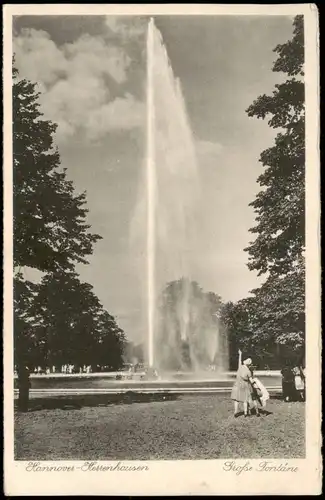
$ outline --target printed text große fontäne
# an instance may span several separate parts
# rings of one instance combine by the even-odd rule
[[[270,461],[262,461],[257,464],[253,466],[248,460],[244,464],[240,464],[235,461],[226,461],[223,466],[223,470],[227,472],[233,472],[237,475],[247,472],[298,472],[298,466],[291,466],[286,462],[278,464],[274,464],[274,462]]]

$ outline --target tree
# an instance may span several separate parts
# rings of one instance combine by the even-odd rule
[[[33,313],[35,327],[39,332],[39,346],[43,352],[42,366],[55,366],[59,367],[65,364],[73,364],[79,366],[85,365],[86,357],[90,356],[96,341],[94,334],[96,315],[100,305],[99,301],[92,291],[91,284],[81,283],[76,273],[58,272],[44,275],[38,289],[38,293],[33,302]]]
[[[123,356],[126,346],[126,336],[122,329],[118,327],[114,317],[109,314],[106,310],[102,309],[98,315],[97,321],[96,344],[93,355],[93,360],[98,364],[105,367],[105,369],[113,370],[117,370],[123,366]]]
[[[304,296],[305,286],[303,274],[298,270],[283,276],[272,276],[258,289],[254,290],[254,297],[252,301],[254,309],[251,319],[253,333],[252,340],[254,347],[258,350],[259,358],[269,359],[271,364],[277,363],[277,369],[286,359],[290,358],[294,364],[300,363],[304,357],[305,331],[305,303]]]
[[[229,351],[229,368],[232,370],[237,370],[238,360],[238,349],[242,350],[244,355],[251,356],[256,355],[256,351],[254,351],[252,339],[253,337],[252,314],[252,298],[247,298],[235,303],[231,302],[231,301],[224,304],[221,311],[221,323],[224,327],[227,335]]]
[[[35,284],[29,281],[25,281],[21,273],[18,273],[15,280],[14,295],[14,361],[18,376],[18,382],[19,394],[18,407],[20,411],[28,411],[29,385],[29,369],[35,361],[35,355],[37,343],[35,332],[32,327],[31,312],[32,305],[36,290]]]
[[[254,295],[234,303],[229,302],[224,305],[221,316],[222,323],[226,328],[228,337],[230,369],[237,370],[238,356],[238,349],[242,349],[244,357],[252,357],[255,365],[261,369],[268,368],[279,369],[285,360],[291,360],[293,364],[300,364],[304,357],[304,336],[305,322],[303,304],[303,290],[304,283],[299,274],[293,275],[269,279],[263,286],[253,291]]]
[[[305,121],[304,88],[304,33],[303,16],[296,16],[293,23],[293,38],[286,43],[278,46],[273,50],[279,55],[273,66],[273,71],[287,74],[287,80],[283,83],[276,85],[272,96],[263,95],[257,98],[247,110],[248,116],[264,119],[269,116],[268,126],[281,131],[276,136],[274,146],[262,152],[260,158],[264,171],[257,179],[262,189],[250,205],[254,208],[257,225],[250,230],[256,237],[245,250],[249,255],[248,268],[268,277],[260,289],[253,291],[254,333],[252,340],[256,341],[259,335],[259,345],[263,340],[265,349],[273,350],[275,345],[278,355],[283,344],[299,350],[304,348],[304,291],[305,269],[304,261],[305,239]]]
[[[60,369],[62,365],[73,364],[77,370],[84,365],[105,366],[117,370],[121,365],[125,338],[124,333],[117,325],[114,318],[105,310],[93,291],[93,287],[89,284],[81,281],[75,272],[56,272],[45,276],[37,288],[37,292],[29,308],[29,316],[32,320],[32,328],[37,338],[37,343],[34,349],[34,368],[36,359],[41,367],[54,366]]]
[[[47,273],[52,273],[62,270],[73,270],[76,263],[87,263],[86,257],[92,253],[94,243],[100,239],[99,235],[89,232],[90,227],[86,222],[86,193],[75,194],[72,182],[67,179],[66,170],[61,168],[59,151],[54,147],[53,138],[57,125],[48,120],[43,120],[39,102],[39,94],[36,90],[36,85],[24,79],[19,79],[18,70],[13,66],[13,206],[14,244],[14,265],[17,272],[14,281],[15,307],[15,364],[19,367],[18,378],[22,373],[25,381],[26,360],[30,360],[31,348],[35,336],[33,318],[27,316],[28,310],[24,306],[34,298],[31,283],[24,283],[20,271],[22,267],[28,266]],[[19,385],[25,392],[28,384],[23,383]]]
[[[259,176],[258,181],[262,189],[250,205],[255,209],[257,224],[251,231],[257,238],[245,249],[249,254],[249,269],[257,270],[259,274],[269,273],[280,275],[289,272],[297,267],[298,262],[301,266],[305,242],[305,219],[304,215],[305,193],[305,126],[303,69],[304,65],[304,41],[303,16],[296,16],[293,24],[294,28],[293,39],[282,45],[278,45],[274,50],[279,56],[273,67],[273,71],[286,73],[290,78],[283,83],[276,85],[272,96],[262,95],[247,110],[248,116],[260,118],[271,116],[268,122],[269,126],[275,129],[280,128],[281,132],[277,134],[274,146],[262,152],[260,161],[265,168],[264,173]]]
[[[73,183],[67,179],[66,170],[60,167],[60,154],[53,144],[53,138],[57,125],[48,120],[43,120],[39,102],[40,93],[36,92],[36,85],[26,80],[19,80],[17,71],[14,67],[13,104],[13,183],[14,225],[14,263],[16,267],[29,266],[45,272],[51,272],[60,269],[73,269],[76,263],[87,263],[86,257],[92,253],[93,244],[102,237],[89,232],[90,227],[86,222],[86,193],[75,195]]]

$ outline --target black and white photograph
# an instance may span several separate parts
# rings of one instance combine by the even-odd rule
[[[8,390],[13,386],[8,404],[12,417],[12,463],[28,473],[29,489],[46,495],[46,473],[55,484],[67,469],[104,484],[102,493],[112,494],[109,473],[119,473],[116,494],[132,493],[126,485],[136,472],[138,493],[155,464],[218,463],[229,493],[246,494],[256,475],[262,492],[290,493],[302,479],[304,463],[314,479],[308,492],[320,491],[320,393],[320,280],[318,239],[319,216],[317,119],[308,127],[309,106],[317,103],[317,65],[311,73],[307,58],[317,64],[317,7],[305,4],[269,13],[266,9],[231,12],[199,13],[148,12],[145,7],[118,13],[88,7],[89,13],[58,5],[54,14],[34,8],[10,11],[11,24],[7,48],[5,125],[10,128],[5,161],[5,216],[12,197],[4,249],[12,248],[12,256],[5,258],[7,272],[5,286],[13,289],[5,305],[8,323],[5,333]],[[186,493],[218,494],[217,481],[207,491],[185,486]],[[72,489],[62,491],[56,483],[56,494],[73,494]],[[243,476],[246,486],[231,489]],[[310,407],[314,409],[314,424],[307,418]],[[286,490],[273,490],[278,480]],[[316,434],[308,439],[309,427]]]

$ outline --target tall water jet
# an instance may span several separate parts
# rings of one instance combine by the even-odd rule
[[[219,346],[220,329],[218,324],[213,318],[206,298],[194,280],[193,271],[196,257],[195,250],[198,229],[196,216],[199,204],[199,178],[197,168],[195,146],[179,80],[174,76],[161,35],[151,19],[148,25],[147,42],[147,112],[146,121],[147,135],[146,158],[146,229],[147,337],[147,360],[150,367],[154,366],[160,369],[182,369],[186,365],[195,371],[211,363]]]

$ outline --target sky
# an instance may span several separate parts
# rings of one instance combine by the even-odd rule
[[[144,305],[139,293],[144,271],[139,270],[137,255],[130,247],[130,232],[144,166],[145,138],[145,83],[146,51],[145,38],[147,19],[140,17],[86,16],[19,16],[14,19],[13,33],[16,64],[21,76],[38,83],[43,115],[59,124],[55,140],[59,148],[62,163],[79,192],[86,190],[89,211],[88,220],[94,231],[104,238],[96,244],[88,265],[78,267],[82,279],[91,283],[103,304],[116,318],[130,340],[141,342],[144,330]],[[285,76],[271,71],[276,55],[272,50],[292,37],[292,18],[285,16],[220,16],[157,16],[154,21],[162,35],[174,74],[180,79],[196,152],[202,193],[200,207],[202,223],[195,278],[204,290],[218,293],[225,300],[236,301],[248,295],[262,280],[247,268],[248,255],[243,250],[253,238],[248,229],[254,226],[254,213],[249,204],[260,190],[256,181],[263,168],[258,160],[261,152],[272,145],[274,134],[265,121],[249,118],[244,110],[260,95],[272,93],[275,84],[282,82]]]

